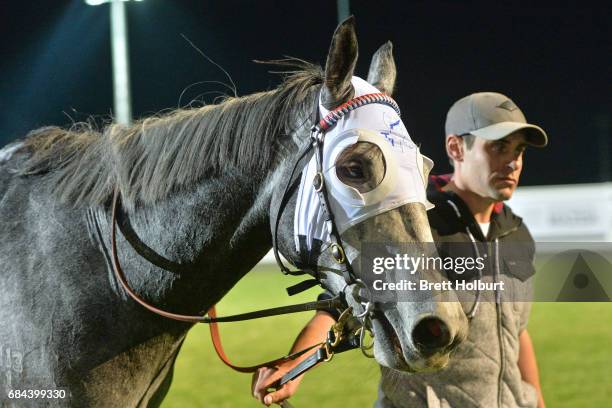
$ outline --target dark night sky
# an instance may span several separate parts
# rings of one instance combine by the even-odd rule
[[[450,171],[442,148],[445,112],[456,99],[474,91],[499,91],[513,98],[531,122],[542,126],[550,134],[550,147],[542,151],[528,151],[522,183],[528,185],[609,181],[612,150],[611,50],[610,7],[595,7],[584,1],[571,5],[538,6],[516,3],[440,1],[351,1],[351,12],[356,16],[361,59],[357,73],[365,77],[371,54],[386,40],[393,41],[399,71],[396,98],[403,112],[403,118],[414,140],[422,144],[422,151],[437,162],[435,173]],[[287,54],[323,64],[336,21],[336,1],[275,1],[148,0],[128,5],[134,116],[139,117],[177,106],[181,92],[190,84],[208,80],[228,82],[222,73],[192,49],[180,34],[184,34],[230,73],[242,95],[276,86],[279,77],[266,72],[269,68],[251,63],[253,59],[275,59]],[[68,125],[73,120],[85,120],[90,115],[107,115],[112,110],[112,89],[108,5],[90,7],[81,0],[4,2],[0,7],[0,144],[24,135],[30,129],[49,124]],[[217,84],[200,84],[189,88],[182,100],[182,105],[206,92],[224,90]],[[216,94],[204,94],[204,100],[211,102]]]

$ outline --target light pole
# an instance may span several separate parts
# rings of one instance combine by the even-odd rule
[[[116,123],[128,125],[132,122],[129,65],[127,25],[125,10],[125,2],[130,0],[85,0],[86,4],[94,6],[110,2],[111,36],[112,59],[113,67],[114,111]],[[131,0],[133,1],[143,1],[141,0]]]
[[[350,16],[350,0],[337,0],[337,13],[338,23],[340,23]]]

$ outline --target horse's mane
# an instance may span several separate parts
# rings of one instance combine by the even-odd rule
[[[128,127],[112,123],[99,132],[90,123],[78,123],[69,128],[47,127],[32,131],[25,140],[21,151],[29,152],[29,157],[17,171],[23,176],[41,174],[54,193],[64,202],[89,205],[104,204],[116,186],[120,189],[124,204],[131,207],[138,203],[153,203],[167,196],[171,191],[193,185],[204,176],[211,177],[229,171],[247,172],[251,174],[260,174],[270,168],[280,147],[279,136],[290,134],[300,123],[306,120],[322,79],[321,67],[296,59],[269,62],[296,69],[283,72],[286,76],[282,84],[276,89],[240,97],[228,97],[222,103],[191,109],[178,109],[165,114],[140,120]]]

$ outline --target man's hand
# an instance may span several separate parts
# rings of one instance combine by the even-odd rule
[[[275,385],[277,385],[283,375],[287,373],[292,367],[285,367],[284,366],[271,368],[267,367],[259,369],[253,374],[251,388],[254,397],[267,406],[269,406],[274,403],[279,403],[293,396],[296,391],[303,376],[302,375],[287,383],[278,389],[275,389]]]
[[[519,353],[518,366],[523,380],[533,385],[537,392],[538,396],[538,408],[545,408],[545,404],[540,384],[539,373],[536,360],[535,353],[531,339],[526,329],[519,334]]]
[[[280,403],[295,394],[304,375],[303,374],[288,382],[278,389],[274,389],[284,375],[317,350],[313,350],[298,358],[296,360],[287,362],[277,367],[269,368],[261,368],[253,374],[251,386],[252,395],[261,402],[267,406],[276,403]],[[335,322],[334,318],[326,312],[322,311],[318,311],[315,315],[302,330],[296,339],[292,347],[291,352],[296,352],[326,340],[327,333],[330,328]]]

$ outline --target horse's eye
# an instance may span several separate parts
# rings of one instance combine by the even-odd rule
[[[338,168],[338,172],[341,179],[346,178],[356,180],[364,180],[364,169],[362,163],[355,161],[350,161],[343,164]]]
[[[369,142],[359,142],[346,148],[338,157],[335,162],[336,175],[341,182],[356,189],[361,193],[365,193],[374,189],[383,179],[385,172],[385,161],[379,147]]]

